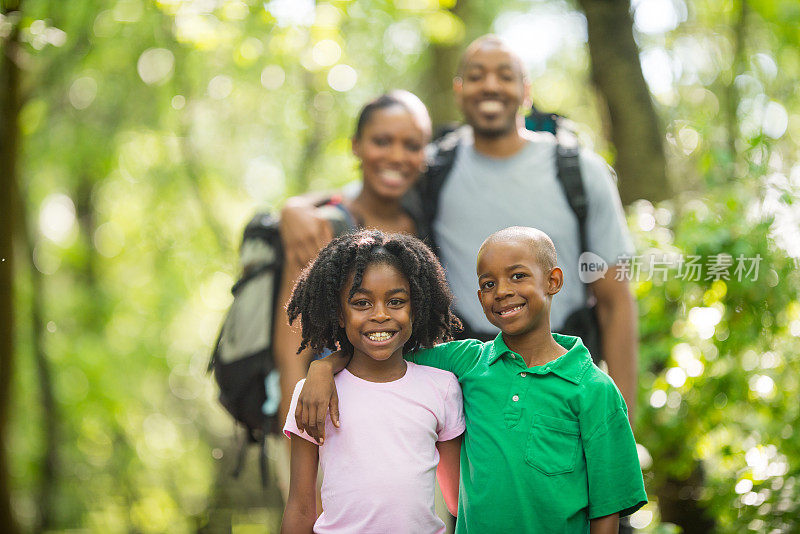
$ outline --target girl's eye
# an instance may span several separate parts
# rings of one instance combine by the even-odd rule
[[[389,300],[388,304],[393,307],[400,307],[404,305],[406,301],[403,299],[398,298],[394,298]]]
[[[358,299],[360,300],[351,301],[351,305],[357,307],[365,307],[369,306],[369,302],[365,299]]]

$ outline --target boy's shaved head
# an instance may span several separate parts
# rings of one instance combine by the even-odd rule
[[[503,229],[492,234],[484,241],[479,250],[479,255],[484,248],[491,244],[513,242],[524,243],[528,245],[533,253],[536,257],[538,263],[545,272],[548,272],[557,266],[557,256],[555,247],[549,236],[540,230],[531,227],[515,226]]]

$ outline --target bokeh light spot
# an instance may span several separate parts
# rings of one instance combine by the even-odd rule
[[[342,49],[338,43],[330,39],[324,39],[314,45],[311,52],[313,61],[318,65],[323,66],[328,66],[336,64],[342,56]]]
[[[333,67],[328,73],[327,80],[330,87],[335,90],[341,92],[345,92],[351,90],[356,85],[358,77],[357,72],[351,66],[344,64],[340,64]]]
[[[221,100],[226,98],[233,92],[233,81],[229,76],[219,75],[211,79],[208,85],[208,93],[210,97],[217,100]]]
[[[734,491],[738,494],[744,494],[750,491],[753,487],[753,481],[749,479],[741,479],[735,484]]]
[[[79,110],[87,109],[93,102],[97,94],[98,86],[96,80],[90,76],[83,76],[75,80],[71,85],[68,94],[69,100],[72,106]]]
[[[58,193],[54,193],[45,198],[41,210],[39,218],[39,226],[40,230],[44,236],[54,242],[61,244],[65,243],[71,236],[74,230],[76,219],[75,207],[70,197],[64,194]]]
[[[274,90],[280,88],[283,84],[285,80],[285,72],[279,65],[268,65],[262,70],[260,79],[263,87],[269,90]]]
[[[676,28],[681,19],[676,9],[676,4],[671,0],[639,0],[633,2],[634,16],[634,24],[637,30],[643,33],[652,34],[656,34],[668,32]]]
[[[782,137],[786,131],[788,126],[788,114],[784,106],[777,102],[771,100],[767,105],[764,111],[763,121],[762,125],[764,134],[774,139]]]
[[[652,392],[650,399],[650,405],[655,408],[660,408],[666,405],[667,399],[667,395],[665,391],[659,389]]]
[[[686,373],[682,368],[678,367],[674,367],[667,370],[665,374],[665,378],[668,383],[672,386],[677,388],[683,386],[686,381]]]
[[[124,235],[121,228],[115,222],[107,222],[99,226],[95,231],[93,238],[93,243],[97,251],[102,255],[109,258],[115,257],[120,253],[124,246]]]
[[[161,48],[151,48],[144,51],[140,56],[137,62],[137,70],[141,79],[148,85],[154,85],[164,83],[171,77],[174,66],[174,57],[171,51]]]
[[[630,524],[633,528],[638,529],[642,529],[648,526],[652,522],[654,515],[652,511],[648,510],[640,509],[630,516]]]

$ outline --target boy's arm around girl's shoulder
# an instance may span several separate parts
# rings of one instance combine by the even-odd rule
[[[483,352],[485,343],[474,339],[452,341],[436,345],[430,348],[420,349],[404,355],[408,361],[422,365],[433,367],[452,372],[459,380],[477,365]]]
[[[333,426],[340,427],[339,419],[338,396],[333,376],[344,369],[350,360],[349,356],[339,350],[324,358],[314,362],[310,365],[306,380],[299,395],[294,412],[295,421],[298,428],[314,438],[320,445],[324,442],[325,432],[325,421],[329,412]]]

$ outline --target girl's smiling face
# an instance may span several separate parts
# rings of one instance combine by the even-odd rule
[[[428,136],[418,118],[402,106],[394,105],[373,112],[360,135],[353,140],[353,153],[361,161],[364,189],[380,198],[389,199],[400,199],[420,176],[425,164],[425,148]]]
[[[352,297],[348,297],[353,283],[353,273],[341,293],[339,324],[345,329],[346,336],[354,348],[353,360],[362,360],[366,357],[372,360],[383,361],[397,358],[402,359],[403,347],[412,335],[413,316],[411,302],[410,286],[405,276],[397,268],[385,263],[374,263],[367,266],[364,272],[361,284]]]

